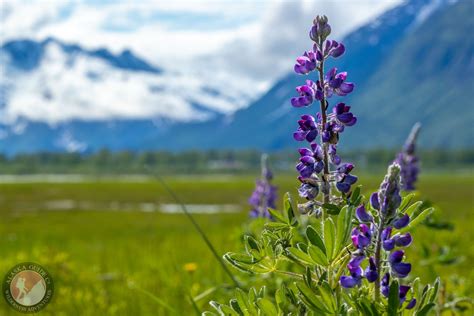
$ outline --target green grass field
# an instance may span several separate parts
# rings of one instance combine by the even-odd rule
[[[171,214],[152,211],[174,202],[159,183],[151,179],[110,179],[93,179],[71,183],[34,182],[22,183],[0,183],[0,277],[4,275],[9,268],[22,261],[33,261],[45,266],[54,277],[56,291],[52,303],[39,314],[46,315],[168,315],[170,306],[181,316],[194,313],[188,297],[200,295],[197,305],[201,310],[208,309],[208,299],[225,299],[225,290],[217,290],[206,296],[200,294],[216,286],[230,282],[186,217],[181,214]],[[437,216],[454,224],[454,230],[432,230],[422,226],[414,233],[415,243],[408,253],[411,262],[420,262],[414,266],[416,273],[421,275],[424,282],[431,282],[437,272],[448,285],[447,291],[469,296],[474,295],[472,264],[474,260],[474,232],[472,228],[474,201],[474,176],[470,173],[446,175],[423,175],[419,187],[423,197],[430,200],[443,210]],[[239,250],[242,228],[247,220],[247,199],[254,186],[254,177],[248,176],[182,176],[164,179],[186,204],[229,205],[241,211],[234,213],[205,214],[194,215],[220,253]],[[450,246],[458,263],[450,265],[439,265],[425,259],[423,253],[443,251],[439,245]],[[275,178],[281,194],[288,191],[294,194],[297,185],[293,175]],[[382,174],[361,176],[364,191],[375,189],[382,178]],[[0,315],[17,315],[1,298]]]

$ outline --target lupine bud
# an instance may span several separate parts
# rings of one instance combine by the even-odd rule
[[[421,127],[421,123],[416,123],[413,127],[409,136],[403,147],[403,149],[397,156],[395,160],[401,167],[401,181],[403,189],[407,191],[415,190],[415,183],[417,179],[419,171],[418,158],[415,154],[416,140]]]
[[[380,211],[385,219],[392,218],[397,210],[401,203],[400,188],[399,189],[400,181],[400,166],[394,162],[393,164],[389,166],[387,174],[384,179],[382,183],[378,192],[378,200],[380,207]]]

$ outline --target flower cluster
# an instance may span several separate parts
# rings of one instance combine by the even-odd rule
[[[419,160],[415,153],[416,141],[418,135],[421,127],[421,123],[416,123],[413,127],[410,134],[405,143],[401,152],[398,153],[395,160],[401,167],[401,177],[402,185],[404,190],[409,191],[415,190],[415,183],[417,179],[419,171],[419,166],[418,164]]]
[[[251,206],[250,217],[263,217],[270,218],[270,214],[267,208],[276,208],[277,191],[277,187],[271,184],[272,178],[273,180],[273,175],[267,164],[267,155],[262,155],[262,172],[261,179],[256,180],[256,186],[251,196],[248,201]]]
[[[361,284],[361,280],[364,276],[369,283],[380,282],[381,292],[383,296],[388,296],[390,276],[402,279],[407,277],[411,270],[411,264],[403,261],[405,253],[401,248],[409,246],[412,242],[412,237],[410,233],[403,234],[399,232],[393,234],[395,230],[401,230],[409,224],[411,218],[406,214],[396,214],[401,202],[400,189],[400,166],[394,163],[389,167],[388,172],[378,191],[372,194],[370,200],[371,209],[376,213],[372,214],[363,204],[356,209],[355,215],[360,223],[352,232],[352,240],[355,250],[348,265],[349,276],[342,276],[340,280],[341,287],[351,288]],[[399,289],[399,300],[403,302],[410,287],[402,284]],[[374,257],[369,257],[367,267],[364,273],[360,266],[368,253],[374,253]],[[383,268],[381,263],[384,256],[389,265]],[[417,301],[410,301],[406,308],[413,308]],[[378,279],[383,274],[382,280]]]
[[[355,165],[348,163],[343,163],[337,152],[337,145],[339,141],[339,137],[346,127],[353,126],[358,120],[351,111],[351,107],[343,103],[337,103],[333,108],[331,113],[327,112],[329,106],[328,99],[334,95],[344,96],[352,92],[355,84],[346,81],[347,77],[347,72],[338,72],[337,68],[333,68],[325,73],[324,64],[328,58],[337,58],[344,54],[345,48],[343,44],[327,38],[331,32],[331,28],[325,16],[317,16],[309,33],[310,38],[314,43],[312,50],[304,52],[302,56],[298,57],[294,69],[296,73],[306,75],[316,71],[317,75],[315,80],[306,80],[305,84],[296,88],[298,95],[290,100],[293,107],[308,107],[316,101],[320,102],[320,111],[314,115],[304,114],[298,122],[298,127],[293,136],[296,141],[308,141],[310,148],[299,148],[300,158],[296,168],[299,173],[300,187],[299,192],[301,196],[311,201],[315,199],[320,191],[324,194],[324,202],[329,203],[333,198],[331,194],[331,188],[334,183],[337,190],[344,194],[349,194],[352,186],[358,178],[350,174]],[[320,135],[320,142],[315,141]],[[335,168],[331,172],[331,164]]]

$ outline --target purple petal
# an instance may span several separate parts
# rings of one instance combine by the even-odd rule
[[[293,133],[293,138],[298,141],[302,141],[306,139],[305,138],[307,134],[307,132],[303,131],[297,131]]]
[[[347,288],[351,288],[355,287],[358,283],[358,280],[350,276],[342,276],[340,279],[340,283],[342,287]]]
[[[378,194],[379,193],[375,192],[371,195],[370,200],[370,202],[372,207],[377,210],[380,210],[380,207],[379,203]]]
[[[417,302],[418,301],[414,298],[407,304],[406,309],[408,309],[409,310],[414,308]]]
[[[410,273],[411,269],[411,265],[412,264],[408,263],[398,262],[400,263],[395,263],[391,265],[392,270],[395,275],[400,278],[404,278]]]
[[[390,254],[388,259],[391,264],[398,263],[400,263],[402,260],[404,256],[404,251],[402,250],[398,250],[396,251],[395,251]]]
[[[410,233],[409,233],[402,235],[398,235],[394,236],[395,244],[400,247],[405,247],[411,244],[412,241],[412,237]]]
[[[399,229],[403,228],[407,226],[410,220],[410,219],[409,215],[405,214],[400,218],[398,219],[393,222],[393,226],[398,229]]]
[[[356,216],[359,220],[361,222],[372,222],[373,218],[366,210],[364,205],[363,204],[357,208],[356,211]]]
[[[354,84],[352,83],[348,83],[344,82],[340,84],[339,89],[339,90],[345,94],[347,94],[353,91],[354,87]]]

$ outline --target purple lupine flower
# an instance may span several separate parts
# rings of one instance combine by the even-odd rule
[[[409,191],[415,190],[415,183],[417,180],[419,171],[418,158],[415,153],[416,141],[418,135],[421,127],[421,123],[416,123],[413,127],[403,147],[403,149],[397,156],[395,160],[401,167],[401,178],[402,186],[404,190]]]
[[[357,219],[361,222],[373,222],[373,218],[371,214],[368,212],[367,211],[364,204],[361,204],[356,210],[356,215]]]
[[[381,293],[386,297],[388,297],[389,293],[390,279],[390,275],[387,271],[383,277],[381,281]]]
[[[404,255],[404,251],[402,250],[399,250],[392,252],[389,256],[388,260],[390,264],[391,270],[394,275],[400,278],[404,278],[410,273],[411,269],[411,264],[402,262]]]
[[[392,228],[393,227],[389,226],[382,231],[381,238],[382,242],[382,246],[385,251],[390,251],[394,249],[395,245],[395,241],[391,238]]]
[[[404,214],[403,216],[395,220],[394,219],[393,226],[397,229],[401,229],[405,227],[409,224],[410,218],[408,214]]]
[[[371,232],[369,228],[366,224],[361,224],[357,227],[356,227],[352,230],[351,237],[354,247],[358,248],[359,249],[363,249],[368,246],[370,245],[371,237]]]
[[[357,118],[350,111],[350,106],[345,105],[345,103],[338,103],[333,109],[333,113],[336,117],[337,121],[344,125],[348,126],[352,126],[357,122]]]
[[[319,193],[319,185],[316,183],[313,184],[309,183],[302,183],[298,189],[298,192],[300,196],[305,198],[309,200],[312,200],[316,198]]]
[[[352,258],[347,267],[349,271],[350,275],[348,276],[341,276],[340,281],[341,286],[345,288],[352,288],[356,286],[356,285],[360,285],[362,277],[363,271],[360,265],[361,261],[365,258],[362,256],[359,256]]]
[[[380,206],[378,196],[378,192],[373,192],[370,198],[370,203],[373,209],[378,210],[380,210]]]
[[[338,42],[334,40],[328,40],[325,42],[324,49],[324,56],[330,56],[334,58],[335,58],[339,57],[343,55],[345,51],[345,46],[341,43]]]
[[[417,302],[416,298],[413,298],[406,306],[405,308],[408,310],[413,309],[415,306]]]
[[[262,157],[262,178],[256,181],[256,186],[251,196],[248,201],[251,206],[250,217],[265,217],[270,218],[270,213],[268,212],[268,208],[276,208],[277,191],[277,187],[271,184],[271,180],[273,179],[273,175],[267,165],[267,155],[263,154]]]
[[[318,50],[316,51],[308,51],[306,52],[301,56],[296,59],[296,63],[294,67],[294,70],[296,73],[305,75],[314,70],[317,66],[318,62],[320,62],[323,58],[322,53]]]
[[[291,99],[291,104],[295,107],[300,107],[307,106],[313,103],[314,99],[316,98],[315,83],[310,80],[307,80],[305,85],[299,86],[296,89],[296,90],[300,96],[299,97],[295,97]]]
[[[331,144],[328,149],[328,153],[330,160],[330,161],[332,164],[337,166],[338,165],[341,163],[341,159],[337,154],[337,149],[336,145]]]
[[[337,68],[333,68],[327,72],[325,76],[325,87],[327,97],[331,97],[334,93],[340,96],[345,96],[353,91],[354,87],[354,84],[350,82],[345,82],[347,76],[347,72],[337,73]]]
[[[401,305],[406,299],[406,296],[410,288],[410,286],[402,285],[400,285],[399,290],[399,301]]]
[[[300,163],[296,167],[297,171],[299,172],[301,177],[306,178],[310,177],[314,173],[319,173],[323,170],[324,166],[323,159],[323,152],[321,147],[316,143],[311,143],[311,149],[305,148],[300,148],[299,152],[301,156],[300,159]]]
[[[357,177],[350,174],[350,173],[354,167],[354,165],[350,163],[344,163],[337,168],[336,173],[336,181],[337,179],[336,187],[340,192],[347,193],[350,191],[352,185],[357,182]]]
[[[296,132],[294,132],[293,136],[295,140],[300,141],[307,140],[305,141],[311,142],[315,140],[318,134],[317,124],[314,117],[310,115],[303,115],[302,117],[301,115],[301,120],[298,120],[298,123],[299,127]]]
[[[378,274],[374,258],[370,256],[369,261],[369,265],[366,269],[365,272],[365,276],[370,283],[374,282],[377,280],[378,276]]]
[[[394,238],[392,238],[396,246],[401,247],[406,247],[410,245],[412,241],[412,237],[410,233],[405,233],[407,234],[397,234],[392,237]]]
[[[387,174],[382,182],[377,196],[378,198],[379,209],[384,219],[389,219],[393,217],[401,203],[400,188],[400,166],[394,162],[393,164],[389,166]]]

